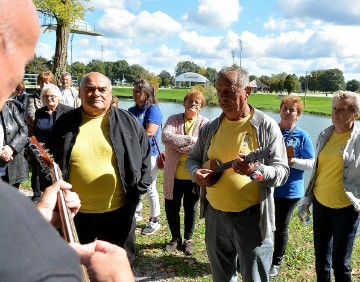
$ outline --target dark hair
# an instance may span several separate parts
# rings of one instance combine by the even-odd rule
[[[280,106],[280,111],[281,109],[283,104],[289,102],[291,102],[297,105],[297,113],[299,117],[302,113],[303,108],[303,104],[301,98],[297,96],[289,95],[290,96],[285,96],[282,100]]]
[[[204,96],[202,92],[198,90],[194,89],[192,89],[185,95],[184,99],[184,103],[185,103],[187,99],[195,98],[200,100],[201,104],[201,108],[202,108],[206,105],[206,101]]]
[[[140,88],[140,92],[141,94],[145,93],[147,94],[147,98],[146,105],[150,106],[150,105],[158,103],[154,87],[150,84],[150,82],[144,79],[140,80],[139,80],[134,83],[134,87],[137,86]]]
[[[24,82],[20,82],[16,87],[16,91],[19,91],[21,93],[25,91],[25,86]]]

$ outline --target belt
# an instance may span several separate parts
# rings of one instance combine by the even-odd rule
[[[256,205],[251,206],[248,208],[239,212],[226,212],[222,211],[223,214],[229,216],[233,216],[240,217],[247,216],[256,212],[259,212],[260,210],[260,204],[256,204]]]

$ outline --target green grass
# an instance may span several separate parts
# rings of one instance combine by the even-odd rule
[[[171,234],[167,224],[164,208],[164,198],[162,194],[162,180],[163,172],[160,170],[158,178],[158,190],[160,198],[161,210],[161,229],[153,235],[144,236],[139,233],[144,226],[149,215],[149,211],[145,194],[143,197],[144,208],[142,214],[144,220],[138,223],[136,232],[137,236],[136,244],[137,252],[137,257],[135,263],[135,272],[138,277],[149,277],[149,281],[155,281],[161,279],[168,281],[211,281],[211,275],[210,266],[207,258],[205,246],[205,231],[204,220],[197,219],[194,236],[195,248],[195,254],[192,256],[185,256],[180,250],[171,255],[165,251],[165,245],[171,238]],[[280,282],[286,281],[299,282],[304,281],[311,282],[315,281],[313,238],[312,225],[308,226],[304,226],[299,220],[295,214],[290,222],[290,231],[289,242],[283,263],[280,276],[271,281]],[[353,275],[353,281],[360,281],[360,237],[357,237],[352,259]],[[181,216],[183,216],[183,211],[181,211]],[[181,217],[181,222],[183,222],[183,217]]]
[[[332,102],[331,97],[321,97],[307,96],[306,99],[302,96],[303,103],[305,102],[304,112],[314,114],[327,115],[331,115],[331,104]],[[269,110],[276,112],[280,111],[279,110],[281,96],[270,94],[258,94],[252,93],[249,99],[249,103],[258,109]],[[157,96],[159,100],[164,101],[170,101],[182,103],[184,97],[189,90],[190,89],[159,89]],[[132,97],[132,88],[113,88],[113,95],[123,97]]]

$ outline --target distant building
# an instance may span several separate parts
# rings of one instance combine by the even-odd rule
[[[199,74],[191,72],[187,72],[175,77],[175,87],[181,87],[183,82],[185,85],[186,86],[191,87],[197,84],[201,84],[204,85],[210,81],[205,77]]]
[[[252,80],[249,84],[249,86],[253,87],[252,88],[252,90],[255,94],[257,91],[268,92],[269,92],[270,88],[270,87],[266,85],[259,80],[257,79]]]

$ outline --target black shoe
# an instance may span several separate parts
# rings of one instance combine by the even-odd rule
[[[167,252],[171,252],[171,253],[175,251],[176,249],[180,249],[182,244],[181,239],[175,239],[173,240],[169,243],[166,245],[166,250]]]
[[[31,200],[36,204],[37,204],[40,199],[40,197],[38,196],[32,196]]]

